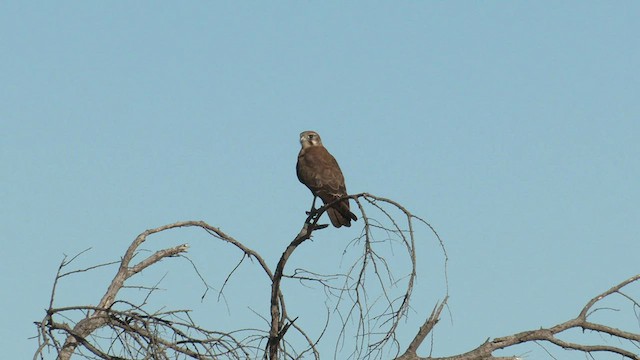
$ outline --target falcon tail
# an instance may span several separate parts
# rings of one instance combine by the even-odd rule
[[[348,205],[342,204],[344,203],[340,203],[335,205],[337,208],[332,207],[332,208],[327,209],[327,213],[334,227],[338,228],[342,226],[351,227],[351,220],[357,221],[357,216],[350,211]]]

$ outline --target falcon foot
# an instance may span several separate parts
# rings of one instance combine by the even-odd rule
[[[309,211],[305,211],[306,215],[309,215],[314,214],[318,212],[318,208],[317,210],[314,205]]]
[[[306,215],[308,216],[317,212],[317,209],[315,207],[315,203],[317,198],[318,197],[314,195],[314,197],[312,203],[311,209],[308,211],[306,211]]]

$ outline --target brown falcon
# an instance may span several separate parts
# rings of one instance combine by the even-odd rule
[[[344,178],[340,168],[336,160],[326,149],[323,145],[320,137],[315,131],[305,131],[300,134],[300,141],[302,148],[299,153],[296,168],[299,181],[308,187],[314,195],[314,205],[317,196],[321,198],[324,204],[328,204],[343,196],[347,195]],[[336,203],[327,209],[327,213],[333,225],[338,228],[342,226],[351,226],[351,220],[357,221],[357,217],[351,212],[348,199]]]

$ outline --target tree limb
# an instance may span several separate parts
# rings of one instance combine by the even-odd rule
[[[434,314],[440,314],[435,310],[420,329],[405,353],[396,360],[488,360],[503,359],[492,356],[493,352],[505,349],[512,346],[529,342],[544,341],[564,349],[578,351],[591,355],[597,352],[602,352],[619,355],[626,359],[640,360],[640,355],[618,346],[600,344],[594,345],[571,342],[559,339],[558,335],[570,329],[590,330],[609,335],[617,339],[640,343],[640,334],[622,330],[608,326],[587,321],[591,308],[598,302],[611,295],[617,293],[624,287],[640,280],[640,273],[616,285],[591,299],[583,308],[577,317],[548,328],[526,331],[507,336],[496,338],[491,341],[487,341],[475,349],[463,354],[445,357],[418,357],[415,351],[422,341],[428,332],[432,330],[437,320],[433,320]],[[517,359],[517,357],[508,357],[504,359]]]

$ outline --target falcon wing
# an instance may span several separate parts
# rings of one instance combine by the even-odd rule
[[[347,194],[343,175],[337,162],[333,156],[322,146],[306,148],[302,150],[298,158],[297,169],[297,173],[299,180],[309,188],[313,194],[322,198],[329,197],[339,197]]]

